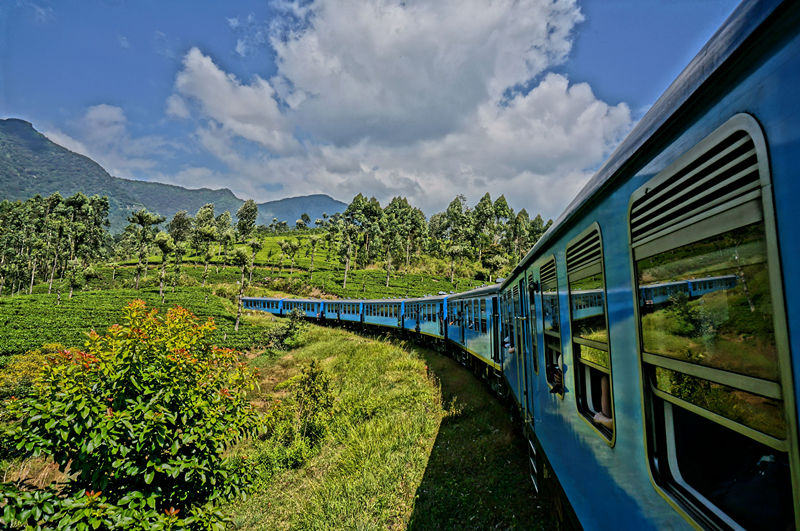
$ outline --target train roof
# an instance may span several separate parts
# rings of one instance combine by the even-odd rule
[[[452,300],[464,298],[471,298],[476,296],[480,296],[491,295],[495,294],[500,291],[501,284],[492,284],[494,285],[483,286],[469,290],[467,291],[449,295],[448,298]]]
[[[778,0],[745,0],[736,9],[667,89],[561,214],[550,228],[536,243],[514,269],[503,284],[502,289],[543,250],[562,233],[592,199],[613,186],[627,165],[639,154],[646,150],[665,128],[673,117],[755,31],[775,12],[782,2]]]

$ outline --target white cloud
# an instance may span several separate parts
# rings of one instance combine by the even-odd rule
[[[631,113],[626,104],[611,105],[597,99],[588,83],[570,83],[566,77],[547,72],[569,55],[574,27],[583,18],[574,0],[441,0],[437,2],[376,0],[354,3],[341,0],[316,0],[310,3],[280,3],[285,18],[271,24],[271,42],[277,57],[277,74],[267,81],[257,75],[246,83],[227,73],[196,47],[187,53],[167,105],[168,115],[195,118],[201,124],[194,134],[198,144],[230,169],[225,185],[241,195],[261,200],[281,196],[326,192],[344,201],[361,192],[385,201],[402,194],[430,214],[441,209],[459,192],[474,202],[488,190],[495,197],[504,193],[515,208],[555,218],[589,177],[591,172],[631,127]],[[227,23],[233,28],[256,28],[250,17]],[[243,36],[236,50],[243,56],[252,44]]]
[[[188,108],[183,98],[176,94],[172,94],[167,98],[166,111],[167,115],[179,118],[188,118],[190,115]]]
[[[376,142],[405,143],[422,138],[434,138],[460,127],[475,108],[485,102],[499,103],[506,90],[539,75],[548,67],[564,61],[571,47],[571,30],[583,18],[573,0],[544,1],[540,0],[455,0],[394,2],[379,0],[355,3],[342,0],[318,0],[309,6],[310,13],[302,13],[309,22],[305,27],[273,33],[272,44],[277,54],[278,74],[287,83],[273,83],[286,101],[298,94],[304,96],[293,107],[298,122],[323,140],[342,145],[367,137]]]
[[[126,36],[122,35],[117,35],[118,45],[124,49],[129,49],[131,45],[129,40]]]
[[[258,76],[254,77],[250,84],[244,84],[231,74],[227,74],[197,48],[192,48],[184,57],[183,68],[176,77],[175,86],[176,92],[186,100],[190,100],[198,105],[203,116],[217,122],[232,133],[259,144],[273,153],[282,154],[293,152],[299,148],[299,144],[292,134],[292,127],[281,113],[274,97],[274,90],[268,82]]]

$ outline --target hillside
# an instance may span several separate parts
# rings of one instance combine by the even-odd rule
[[[186,210],[193,214],[204,204],[213,202],[218,213],[228,210],[234,215],[243,202],[228,189],[189,189],[174,185],[118,178],[110,175],[97,163],[88,157],[70,151],[54,143],[33,128],[29,122],[17,119],[0,119],[0,199],[24,200],[36,194],[47,195],[58,192],[65,196],[79,192],[109,196],[111,208],[109,215],[111,233],[119,232],[127,225],[126,218],[129,213],[142,207],[170,218],[179,210]],[[275,217],[292,225],[305,211],[313,220],[322,216],[323,212],[331,214],[345,210],[346,204],[325,195],[320,194],[271,201],[259,204],[259,223],[268,223]]]

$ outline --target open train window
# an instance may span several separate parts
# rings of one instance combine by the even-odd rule
[[[546,378],[552,392],[563,398],[564,394],[563,385],[563,362],[561,348],[560,321],[560,311],[558,297],[558,287],[555,257],[553,257],[540,266],[540,285],[543,315],[544,349],[546,372]]]
[[[572,331],[572,338],[577,409],[591,424],[600,433],[612,444],[614,440],[614,419],[607,317],[601,234],[598,225],[594,224],[570,242],[566,250],[566,258]]]
[[[654,478],[660,488],[703,526],[790,529],[797,523],[792,492],[797,499],[797,449],[788,433],[796,433],[794,395],[786,335],[786,327],[765,140],[757,122],[750,115],[738,114],[632,194],[630,209],[630,228],[637,285],[638,319],[648,430],[648,451]]]

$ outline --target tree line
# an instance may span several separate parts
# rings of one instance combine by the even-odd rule
[[[327,257],[336,256],[342,267],[344,289],[350,270],[374,264],[386,269],[386,286],[394,270],[413,267],[429,255],[449,261],[450,282],[454,279],[457,265],[470,261],[484,271],[490,281],[519,260],[553,222],[538,215],[531,219],[525,208],[515,213],[502,195],[495,200],[487,193],[471,208],[462,194],[455,197],[445,210],[428,218],[404,197],[395,197],[383,208],[376,198],[357,194],[344,211],[312,221],[306,213],[291,228],[287,222],[275,219],[268,225],[256,225],[258,206],[250,199],[237,210],[235,221],[230,212],[216,213],[213,204],[205,204],[193,215],[181,210],[168,222],[163,216],[142,209],[129,213],[128,224],[123,233],[113,236],[107,232],[109,204],[107,197],[88,197],[81,193],[65,198],[56,193],[48,197],[35,196],[25,201],[0,201],[0,294],[31,293],[37,280],[48,284],[48,293],[52,292],[54,280],[69,286],[70,292],[95,273],[94,266],[100,262],[111,263],[113,279],[119,260],[136,261],[135,288],[139,287],[141,275],[146,275],[150,256],[160,255],[160,287],[162,295],[168,276],[167,265],[172,264],[171,280],[174,287],[182,263],[188,254],[203,266],[202,285],[206,286],[209,265],[214,259],[242,267],[241,290],[252,277],[252,265],[266,235],[287,234],[279,242],[281,268],[288,257],[292,269],[299,252],[304,249],[310,260],[309,273],[313,281],[315,255],[324,247]]]

